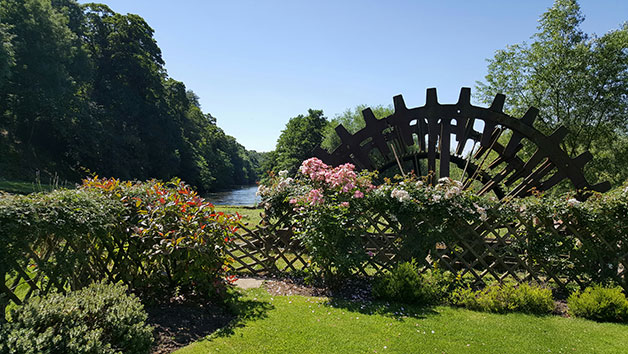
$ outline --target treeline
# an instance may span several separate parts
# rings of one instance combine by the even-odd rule
[[[258,179],[261,154],[246,149],[216,125],[215,118],[202,111],[196,95],[187,89],[183,83],[168,77],[160,50],[153,36],[153,30],[140,16],[132,14],[121,15],[100,4],[79,4],[74,0],[0,0],[0,177],[7,179],[31,179],[36,171],[59,175],[62,179],[77,180],[91,173],[125,179],[170,178],[176,175],[202,191],[226,188],[230,186],[253,183]]]

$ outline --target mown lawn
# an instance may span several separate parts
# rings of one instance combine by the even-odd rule
[[[624,353],[628,352],[628,325],[593,322],[586,320],[548,316],[541,317],[521,314],[489,314],[442,306],[426,309],[395,304],[388,306],[384,303],[362,305],[358,303],[338,302],[331,306],[328,299],[298,296],[269,296],[264,289],[247,290],[238,307],[241,312],[242,320],[230,328],[224,329],[207,338],[179,350],[176,354],[225,353]]]
[[[35,192],[46,191],[52,190],[52,186],[48,185],[43,185],[32,182],[9,181],[5,180],[0,180],[0,191],[11,193],[20,194],[27,194]]]
[[[241,215],[242,219],[240,220],[250,228],[255,228],[261,220],[260,212],[261,214],[264,210],[260,208],[250,208],[238,206],[230,206],[216,205],[215,210],[230,214],[235,214],[236,212]]]

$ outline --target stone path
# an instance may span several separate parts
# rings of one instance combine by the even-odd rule
[[[261,287],[264,281],[265,280],[261,278],[249,277],[242,277],[235,281],[235,286],[242,289],[246,289],[257,288]]]

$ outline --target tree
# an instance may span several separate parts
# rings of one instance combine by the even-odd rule
[[[587,173],[591,179],[608,179],[615,184],[623,182],[628,176],[628,171],[618,163],[627,157],[618,155],[627,149],[617,144],[625,144],[625,138],[628,131],[628,23],[599,37],[585,33],[579,28],[584,19],[576,0],[556,0],[553,6],[540,17],[538,32],[531,37],[532,42],[512,45],[497,51],[494,57],[488,60],[488,73],[484,82],[477,82],[477,97],[485,103],[489,103],[497,92],[507,96],[507,112],[514,116],[521,116],[531,106],[537,107],[540,112],[535,124],[539,129],[549,134],[559,126],[565,126],[571,132],[562,143],[562,147],[572,158],[587,150],[606,163],[602,166],[598,163],[588,165]]]
[[[266,171],[271,171],[278,172],[282,170],[287,170],[291,174],[295,173],[303,160],[312,157],[312,152],[314,148],[320,145],[323,138],[323,130],[328,123],[327,118],[323,116],[323,110],[318,110],[308,109],[308,115],[299,115],[290,119],[281,133],[278,139],[274,153],[269,154],[264,163],[264,167]]]
[[[3,22],[3,48],[10,49],[11,61],[15,62],[10,71],[4,75],[7,79],[0,91],[0,105],[5,110],[2,119],[14,139],[48,152],[60,154],[65,153],[65,132],[58,127],[70,125],[70,116],[66,113],[71,110],[72,96],[75,92],[75,79],[71,76],[69,68],[80,48],[73,47],[75,36],[67,26],[68,19],[52,7],[49,1],[41,0],[2,0],[0,4],[0,17]],[[6,39],[11,39],[10,48],[6,43]]]
[[[160,50],[153,36],[153,29],[137,14],[122,15],[101,4],[80,4],[75,0],[0,0],[0,177],[12,179],[28,179],[37,170],[75,182],[87,172],[126,179],[169,178],[177,175],[195,186],[202,192],[256,182],[260,160],[258,155],[250,153],[232,137],[225,134],[210,114],[202,112],[198,97],[183,84],[167,76]]]
[[[352,134],[365,127],[365,122],[362,111],[370,107],[364,104],[356,106],[353,110],[348,109],[341,114],[336,115],[325,128],[323,132],[324,137],[322,142],[321,147],[331,152],[341,143],[339,137],[335,131],[336,127],[341,124],[346,128],[348,132]],[[377,119],[382,119],[394,113],[394,109],[391,105],[387,106],[378,105],[370,108]]]
[[[11,67],[15,64],[14,58],[14,54],[12,45],[11,41],[13,37],[8,30],[8,26],[4,24],[0,23],[0,89],[4,85],[10,74]]]

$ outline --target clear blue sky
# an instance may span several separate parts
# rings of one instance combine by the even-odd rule
[[[170,76],[184,83],[199,96],[203,110],[217,117],[218,125],[249,149],[270,152],[289,118],[306,113],[308,108],[322,109],[329,118],[359,104],[390,105],[394,95],[402,93],[409,107],[424,105],[426,88],[437,87],[440,103],[456,102],[461,86],[471,87],[486,74],[486,59],[507,45],[526,41],[535,32],[539,16],[554,3],[550,0],[509,1],[467,0],[418,1],[330,0],[243,1],[167,0],[103,0],[115,12],[140,14],[152,27]],[[586,17],[583,27],[584,32],[602,34],[628,20],[628,0],[580,0],[582,11]]]

